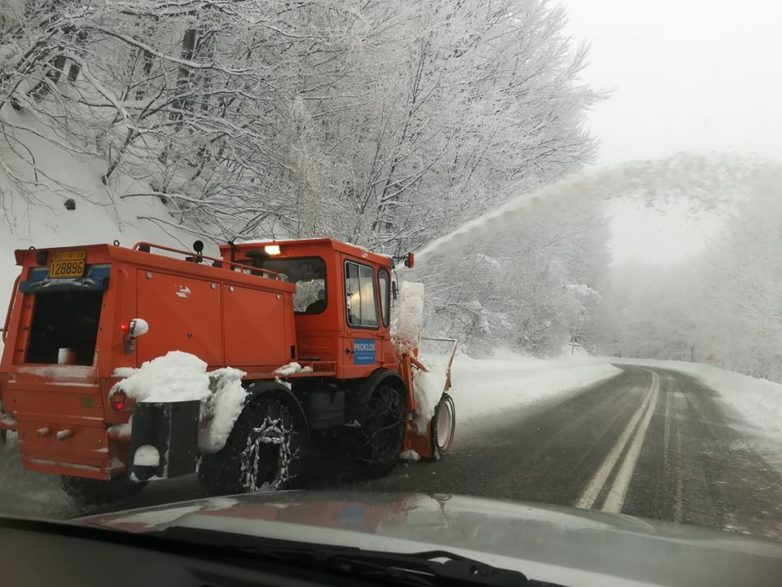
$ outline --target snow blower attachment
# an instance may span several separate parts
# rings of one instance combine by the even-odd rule
[[[393,342],[400,364],[400,373],[413,391],[408,409],[413,418],[408,421],[405,443],[405,455],[415,460],[421,458],[438,460],[450,448],[455,430],[455,409],[453,401],[448,393],[451,387],[450,372],[457,345],[456,339],[438,338],[422,338],[424,315],[424,284],[413,282],[402,282],[399,292],[399,298],[393,328]],[[440,353],[433,353],[433,359],[425,364],[418,360],[422,342],[439,348]]]
[[[451,346],[450,353],[424,363],[419,355],[424,289],[417,283],[392,284],[393,261],[388,257],[330,239],[223,244],[218,258],[205,255],[200,241],[189,252],[143,242],[126,249],[116,244],[15,251],[21,272],[14,286],[2,334],[5,344],[0,365],[0,430],[16,432],[22,463],[28,469],[62,476],[64,489],[76,499],[96,501],[120,497],[143,486],[144,481],[196,472],[206,493],[220,493],[291,487],[309,468],[312,454],[329,452],[349,457],[373,477],[389,473],[405,449],[427,459],[439,459],[452,443],[455,419],[454,406],[448,393],[455,340],[428,341]],[[393,330],[391,310],[398,291]]]

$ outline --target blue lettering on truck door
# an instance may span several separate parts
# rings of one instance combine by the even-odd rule
[[[353,365],[370,365],[375,363],[375,339],[353,339]]]

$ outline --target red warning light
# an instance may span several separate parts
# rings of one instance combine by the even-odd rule
[[[126,405],[128,399],[126,394],[123,390],[119,389],[110,395],[109,399],[111,405],[113,409],[117,411],[121,411]]]

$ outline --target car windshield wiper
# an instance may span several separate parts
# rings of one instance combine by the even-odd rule
[[[420,585],[486,585],[500,587],[525,585],[529,582],[525,575],[517,571],[498,568],[448,551],[436,550],[407,554],[365,550],[353,547],[332,546],[262,537],[248,536],[226,532],[173,526],[153,534],[164,539],[195,546],[207,547],[213,556],[224,554],[240,554],[280,562],[301,564],[311,567],[393,584]]]

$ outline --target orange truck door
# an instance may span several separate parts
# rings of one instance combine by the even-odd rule
[[[342,363],[339,376],[346,378],[364,378],[382,364],[382,340],[385,329],[381,327],[382,323],[377,293],[376,270],[372,265],[344,256],[342,277],[345,297],[344,302],[345,333],[342,338]]]
[[[209,281],[139,269],[137,277],[137,316],[149,322],[149,333],[137,340],[137,364],[163,355],[172,350],[178,350],[198,356],[210,366],[223,366],[222,333],[220,301],[221,293],[220,284]]]

